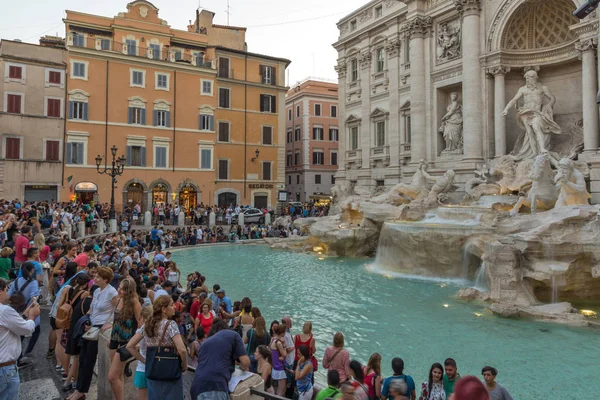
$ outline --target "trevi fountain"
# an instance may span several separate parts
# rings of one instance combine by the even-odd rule
[[[600,306],[600,205],[591,205],[585,177],[590,174],[587,162],[578,159],[582,146],[565,145],[554,138],[563,132],[553,118],[553,108],[559,99],[539,80],[537,72],[531,69],[524,73],[525,83],[503,109],[503,114],[516,119],[521,130],[513,152],[477,166],[465,183],[455,182],[456,173],[451,169],[435,176],[430,175],[428,161],[420,160],[409,180],[389,188],[366,188],[344,181],[333,188],[333,203],[329,217],[300,219],[294,224],[307,235],[292,241],[274,243],[272,247],[284,247],[348,257],[374,257],[373,264],[380,270],[429,278],[456,278],[472,282],[457,293],[459,299],[486,303],[492,313],[505,317],[538,319],[582,326],[599,326],[594,309]],[[458,152],[463,144],[461,105],[454,92],[438,131],[444,135],[448,152]]]

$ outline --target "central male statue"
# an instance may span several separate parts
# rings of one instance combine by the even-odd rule
[[[511,108],[516,105],[518,100],[523,99],[524,103],[523,107],[517,110],[517,118],[519,125],[525,129],[525,135],[520,149],[518,149],[514,155],[517,159],[526,159],[533,158],[545,151],[549,149],[550,138],[552,133],[557,134],[563,133],[560,127],[553,119],[553,108],[557,98],[551,93],[547,87],[540,84],[538,78],[537,71],[531,70],[524,75],[526,80],[526,85],[520,88],[515,96],[507,105],[502,114],[505,117]],[[550,101],[544,104],[545,97]]]

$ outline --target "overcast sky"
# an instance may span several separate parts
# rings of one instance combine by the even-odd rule
[[[310,76],[337,79],[334,69],[337,53],[330,45],[337,40],[338,34],[336,23],[341,18],[370,0],[230,0],[231,13],[230,18],[230,25],[248,27],[247,40],[249,51],[291,59],[292,63],[288,69],[291,84]],[[127,0],[78,1],[72,0],[26,0],[22,3],[14,0],[0,0],[0,37],[6,39],[20,39],[26,42],[37,43],[40,36],[47,34],[64,36],[64,10],[68,9],[110,17],[114,16],[119,12],[126,11]],[[195,10],[198,6],[198,0],[153,0],[152,3],[159,8],[159,16],[176,29],[185,29],[190,19],[195,19]],[[216,13],[215,24],[227,24],[227,0],[200,0],[201,7]]]

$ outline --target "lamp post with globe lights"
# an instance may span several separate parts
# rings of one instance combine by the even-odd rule
[[[116,177],[123,174],[126,162],[126,158],[123,156],[117,158],[117,148],[114,144],[111,149],[112,157],[112,166],[105,166],[101,170],[101,166],[103,159],[99,154],[95,159],[98,173],[107,175],[111,177],[111,199],[109,215],[110,225],[111,231],[116,231],[116,221],[115,202],[114,193]]]

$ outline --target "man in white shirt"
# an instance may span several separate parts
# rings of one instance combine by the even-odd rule
[[[24,311],[23,315],[27,320],[23,319],[14,309],[6,305],[9,299],[8,292],[8,282],[0,277],[0,383],[0,399],[19,399],[19,392],[20,380],[17,365],[17,360],[21,353],[21,336],[29,336],[35,331],[35,320],[40,314],[40,309],[36,301]]]

